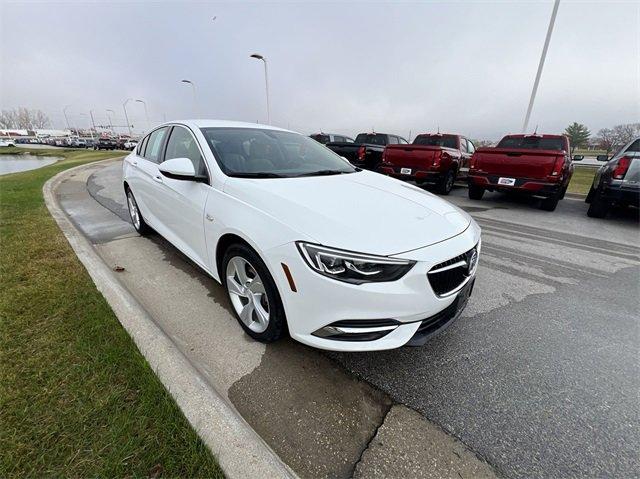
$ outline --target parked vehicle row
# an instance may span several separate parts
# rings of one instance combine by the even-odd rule
[[[315,347],[339,351],[365,351],[389,349],[407,345],[420,345],[452,324],[465,307],[473,289],[481,246],[479,226],[469,215],[445,201],[416,187],[352,165],[310,138],[274,127],[247,123],[207,120],[195,120],[163,124],[147,134],[123,162],[123,184],[132,224],[141,235],[156,230],[226,288],[232,308],[240,325],[249,336],[261,342],[275,341],[288,332],[296,340]],[[388,141],[393,135],[360,138],[359,147],[373,145],[378,139]]]

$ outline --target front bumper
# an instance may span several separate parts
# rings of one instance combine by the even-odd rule
[[[473,220],[466,231],[454,237],[439,243],[395,256],[416,261],[414,267],[403,277],[397,281],[356,285],[337,281],[314,272],[304,261],[293,242],[265,251],[265,259],[277,284],[287,317],[290,335],[300,342],[318,348],[337,351],[370,351],[391,349],[406,345],[418,345],[448,327],[460,314],[466,303],[463,295],[471,293],[474,277],[470,277],[469,284],[459,292],[445,297],[437,296],[429,283],[427,272],[436,265],[462,254],[480,244],[480,229]],[[371,326],[383,320],[385,324],[395,324],[395,328],[378,339],[352,341],[318,336],[318,331],[337,322],[351,326],[359,321]],[[293,291],[281,264],[287,264],[297,291]]]
[[[548,197],[557,195],[561,192],[562,186],[561,182],[550,182],[539,179],[522,177],[515,177],[515,184],[512,186],[498,184],[499,175],[494,175],[481,173],[471,172],[468,178],[469,185],[479,186],[491,191],[518,192],[537,196]]]

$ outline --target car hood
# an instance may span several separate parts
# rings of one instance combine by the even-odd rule
[[[378,255],[393,255],[434,244],[460,234],[469,226],[471,219],[464,211],[432,194],[412,185],[376,173],[362,171],[357,173],[329,176],[291,178],[257,179],[230,178],[225,185],[225,192],[273,217],[294,230],[306,236],[314,241],[327,246]]]

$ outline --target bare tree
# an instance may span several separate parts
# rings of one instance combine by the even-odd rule
[[[615,126],[613,130],[617,142],[616,146],[622,146],[628,143],[640,135],[640,123],[632,123],[628,124],[624,124]]]
[[[604,149],[608,155],[615,147],[617,142],[615,133],[613,129],[605,128],[598,131],[597,138],[599,148]]]
[[[495,141],[487,140],[472,140],[472,141],[476,148],[486,147],[490,147],[495,145],[496,143]]]
[[[30,129],[45,128],[50,125],[50,121],[47,115],[40,110],[36,109],[32,110],[22,107],[11,110],[2,110],[0,113],[0,127],[4,129]]]

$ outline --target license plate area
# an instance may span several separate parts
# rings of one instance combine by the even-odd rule
[[[400,171],[401,174],[406,175],[410,175],[412,173],[412,169],[410,168],[401,168]]]
[[[513,186],[515,185],[515,178],[504,177],[500,177],[498,180],[498,184],[500,185]]]

